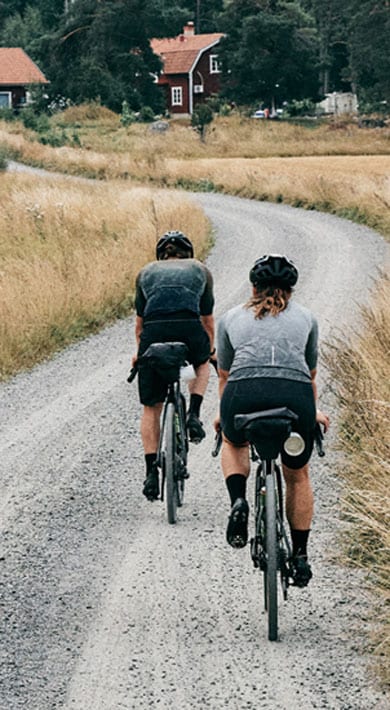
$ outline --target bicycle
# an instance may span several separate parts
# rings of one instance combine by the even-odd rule
[[[278,640],[278,574],[279,572],[283,599],[287,600],[288,587],[294,584],[294,570],[292,562],[292,549],[285,524],[282,477],[281,470],[276,461],[283,447],[291,455],[299,455],[305,446],[302,437],[296,432],[292,431],[292,425],[298,418],[295,412],[285,407],[251,413],[234,415],[235,428],[244,432],[251,448],[251,460],[259,463],[256,470],[254,515],[255,528],[254,535],[250,541],[250,549],[253,566],[263,572],[264,606],[268,619],[268,640],[273,641]],[[322,446],[323,434],[317,423],[315,433],[315,443],[319,456],[324,456],[324,451]],[[217,455],[222,442],[221,434],[217,434],[215,447],[212,453],[213,457]]]
[[[188,438],[186,424],[186,403],[185,398],[181,391],[180,376],[180,371],[188,362],[188,347],[182,342],[163,342],[151,344],[132,369],[128,378],[128,382],[132,381],[140,367],[148,366],[157,371],[167,384],[168,388],[162,411],[160,434],[157,456],[157,465],[162,473],[161,498],[163,502],[165,493],[167,508],[167,516],[169,524],[175,524],[177,520],[177,509],[183,505],[185,481],[189,476],[187,470]]]

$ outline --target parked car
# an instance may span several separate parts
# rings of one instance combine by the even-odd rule
[[[262,119],[266,118],[266,115],[264,110],[259,109],[254,112],[251,117],[254,118]]]

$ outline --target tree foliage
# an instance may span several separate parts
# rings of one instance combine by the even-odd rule
[[[332,91],[356,89],[361,104],[382,109],[390,106],[390,62],[388,48],[390,44],[390,0],[250,0],[67,0],[0,0],[0,46],[21,46],[41,68],[50,80],[49,92],[54,96],[62,95],[76,102],[97,99],[120,114],[123,101],[127,102],[130,110],[137,111],[143,106],[150,106],[156,111],[163,110],[162,97],[152,77],[160,68],[160,62],[150,49],[151,37],[177,36],[189,20],[195,21],[197,32],[226,32],[219,51],[222,62],[224,95],[237,103],[263,102],[268,105],[290,100],[317,99]]]
[[[317,94],[316,44],[315,33],[312,21],[297,2],[287,2],[252,0],[232,0],[223,16],[223,28],[227,34],[221,45],[221,53],[224,81],[224,91],[228,97],[240,103],[264,102],[269,105],[294,98],[313,96]]]

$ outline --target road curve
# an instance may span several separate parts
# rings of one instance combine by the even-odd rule
[[[140,410],[135,387],[125,382],[134,342],[132,317],[65,350],[50,361],[0,386],[0,529],[1,535],[0,576],[0,706],[1,710],[120,710],[208,708],[212,710],[310,710],[323,707],[334,710],[384,710],[390,703],[369,674],[361,633],[373,604],[360,574],[340,566],[335,556],[340,529],[338,501],[340,487],[335,475],[335,432],[329,437],[326,459],[312,462],[316,509],[310,548],[314,577],[307,590],[292,590],[280,616],[280,642],[268,643],[259,577],[252,568],[248,549],[233,552],[224,541],[228,504],[218,462],[211,458],[212,420],[216,408],[217,378],[212,374],[203,412],[208,438],[190,451],[190,478],[177,526],[168,526],[162,503],[149,504],[142,496],[143,460],[138,425]],[[207,262],[215,277],[217,314],[245,299],[249,291],[247,275],[255,257],[267,252],[285,252],[296,261],[301,276],[295,297],[317,313],[323,341],[358,324],[360,303],[365,303],[377,269],[388,256],[388,246],[375,232],[331,216],[211,194],[193,196],[205,209],[215,229],[215,246]],[[336,415],[323,367],[320,376],[320,402]]]

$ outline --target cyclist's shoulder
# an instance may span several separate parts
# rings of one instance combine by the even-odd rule
[[[299,317],[304,319],[308,322],[312,324],[316,324],[317,322],[316,318],[313,312],[306,306],[292,299],[289,304],[287,310],[290,314],[292,318],[297,318]]]
[[[245,308],[245,304],[241,303],[234,306],[229,309],[222,314],[219,320],[223,324],[237,323],[237,319],[243,318],[247,318],[249,313],[247,308]]]

